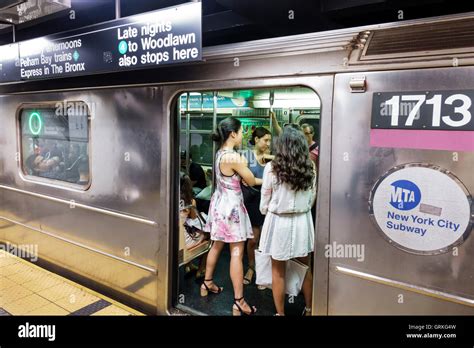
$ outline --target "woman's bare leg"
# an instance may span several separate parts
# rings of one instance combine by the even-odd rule
[[[248,304],[244,301],[243,286],[243,257],[245,245],[245,242],[238,242],[236,243],[231,243],[230,246],[231,259],[230,264],[230,274],[234,290],[234,299],[241,299],[239,305],[245,313],[251,313],[251,309]]]
[[[276,310],[279,315],[284,315],[285,313],[284,309],[285,295],[285,285],[286,261],[280,261],[272,259],[272,291]]]
[[[244,284],[250,284],[252,279],[254,275],[255,265],[255,251],[258,246],[259,241],[260,237],[261,228],[259,227],[252,226],[254,237],[253,239],[248,239],[247,243],[247,247],[248,263],[249,268],[246,273],[244,280]]]
[[[218,241],[214,241],[213,245],[210,250],[208,254],[206,262],[206,266],[205,279],[213,279],[214,272],[221,252],[225,244],[224,242]],[[214,291],[218,290],[218,287],[212,282],[206,282],[206,285],[212,289]]]
[[[310,267],[307,272],[302,286],[302,291],[304,296],[306,309],[307,308],[312,308],[312,304],[313,284],[313,279],[311,271]],[[310,256],[306,256],[308,257],[297,258],[297,260],[305,264],[306,265],[310,266],[309,264]]]

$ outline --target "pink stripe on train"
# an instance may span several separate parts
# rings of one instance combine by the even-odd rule
[[[457,151],[474,152],[474,131],[456,131],[434,130],[415,130],[393,129],[372,129],[370,133],[370,146],[375,147],[400,148],[438,150]]]

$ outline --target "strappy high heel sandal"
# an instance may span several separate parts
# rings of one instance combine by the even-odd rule
[[[238,299],[234,299],[233,314],[233,316],[238,316],[245,315],[247,316],[254,315],[256,312],[257,311],[255,307],[248,304],[249,308],[250,306],[251,311],[249,312],[244,311],[239,305],[240,301],[244,299],[244,297],[242,297]],[[234,307],[235,305],[237,308],[237,309]]]
[[[310,316],[312,315],[311,311],[312,313],[312,309],[307,307],[305,307],[303,311],[302,316]]]
[[[213,280],[214,279],[205,279],[201,286],[200,291],[200,293],[202,297],[208,296],[209,293],[214,294],[219,294],[223,291],[223,287],[220,287],[216,285],[218,289],[216,290],[214,290],[205,283],[207,282],[211,282],[211,285]],[[205,288],[201,287],[204,285]]]
[[[253,279],[255,275],[255,271],[254,267],[249,266],[249,267],[243,279],[243,283],[244,285],[248,285],[251,284],[252,280]],[[252,275],[249,277],[248,278],[248,274],[251,270],[252,271]]]

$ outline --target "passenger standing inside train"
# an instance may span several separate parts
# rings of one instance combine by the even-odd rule
[[[308,145],[301,131],[285,126],[283,133],[275,142],[276,155],[274,160],[265,167],[263,179],[260,209],[262,213],[266,215],[260,240],[259,249],[263,254],[270,255],[272,259],[272,289],[277,315],[284,315],[285,285],[286,261],[296,259],[308,265],[310,253],[314,250],[314,227],[311,214],[311,210],[316,196],[316,168],[309,156]],[[306,305],[304,314],[310,314],[312,301],[312,276],[309,270],[304,280],[302,288]]]
[[[311,125],[307,123],[303,124],[302,124],[301,128],[308,144],[310,156],[311,159],[316,166],[318,169],[319,148],[318,144],[314,141],[314,127]],[[313,205],[311,212],[312,212],[312,216],[314,225],[316,224],[316,205]]]
[[[214,242],[212,247],[208,254],[206,266],[205,280],[201,286],[201,296],[206,296],[210,293],[217,294],[224,290],[213,282],[213,276],[218,259],[225,244],[230,244],[230,276],[233,284],[234,294],[233,315],[250,315],[256,313],[256,308],[246,303],[243,292],[243,261],[244,249],[246,240],[253,237],[251,223],[244,202],[240,184],[242,179],[250,186],[261,184],[261,180],[256,179],[248,167],[246,159],[234,150],[242,144],[242,128],[241,123],[238,119],[229,117],[221,121],[212,137],[219,147],[216,154],[215,165],[216,189],[211,199],[208,222],[205,229],[211,233],[211,238]]]
[[[270,111],[270,116],[272,120],[272,125],[275,136],[279,136],[281,135],[283,131],[277,120],[276,115],[273,111]]]
[[[244,284],[250,284],[255,274],[255,250],[259,243],[261,228],[263,225],[265,217],[261,214],[260,209],[261,185],[250,187],[243,185],[242,188],[245,205],[249,214],[253,232],[254,238],[247,241],[248,269],[244,278]],[[249,168],[256,178],[262,179],[266,162],[266,156],[269,152],[272,138],[270,131],[263,127],[258,127],[253,132],[249,143],[254,147],[245,152]],[[265,289],[265,287],[259,285],[258,289]]]
[[[306,140],[308,144],[310,155],[311,160],[315,163],[316,167],[318,164],[319,151],[319,147],[318,145],[314,140],[314,127],[311,125],[306,123],[301,126],[302,130],[304,133]]]

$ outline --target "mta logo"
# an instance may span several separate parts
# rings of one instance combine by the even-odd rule
[[[392,183],[391,199],[390,204],[395,208],[401,210],[410,210],[416,207],[420,202],[421,198],[421,194],[420,190],[417,185],[410,181],[406,180],[399,180]]]

